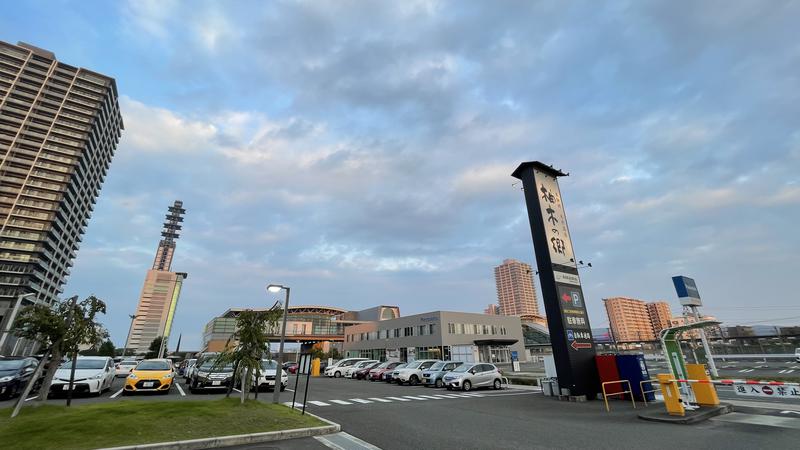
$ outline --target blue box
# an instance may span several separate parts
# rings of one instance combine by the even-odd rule
[[[640,387],[640,382],[651,379],[645,362],[644,355],[616,355],[616,362],[620,377],[620,379],[624,379],[629,381],[635,398],[640,401],[643,401],[642,391]],[[655,401],[655,394],[652,392],[647,392],[647,401]],[[651,383],[644,383],[644,391],[652,390],[653,388]]]

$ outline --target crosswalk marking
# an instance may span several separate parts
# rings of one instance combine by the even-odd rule
[[[406,402],[411,400],[399,397],[386,397],[386,398],[394,400]]]
[[[312,404],[318,406],[328,406],[331,404],[320,401],[308,401],[309,404]]]
[[[340,400],[330,400],[330,402],[342,405],[351,405],[352,403],[346,401]]]
[[[459,398],[449,394],[436,394],[435,396],[443,398]]]
[[[383,402],[386,403],[391,402],[391,400],[380,398],[369,398],[367,399],[379,402]]]
[[[353,399],[348,399],[351,401],[364,404],[368,403],[372,403],[372,401],[362,399],[358,398],[351,398]]]
[[[751,369],[744,369],[737,371],[740,373],[747,373],[752,372],[756,369],[749,368]]]
[[[436,400],[440,399],[440,398],[436,396],[426,395],[418,395],[421,397],[432,399],[436,399]]]
[[[471,393],[465,393],[464,396],[473,397],[481,397],[485,396],[483,394]]]
[[[439,400],[446,399],[467,399],[474,398],[491,397],[507,395],[515,395],[530,394],[530,392],[525,392],[512,390],[508,393],[500,393],[488,394],[473,392],[469,392],[427,395],[427,394],[410,395],[401,397],[397,396],[393,396],[380,398],[379,397],[361,398],[352,398],[345,400],[327,400],[323,401],[315,400],[308,401],[307,404],[322,407],[340,405],[354,405],[378,403],[406,402],[413,401]],[[294,407],[302,407],[303,403],[296,403]],[[291,407],[291,402],[284,402],[283,404]]]
[[[409,399],[414,400],[427,400],[427,399],[417,396],[405,396],[403,397]]]

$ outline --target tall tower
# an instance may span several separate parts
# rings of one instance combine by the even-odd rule
[[[54,53],[23,43],[15,45],[0,41],[0,318],[0,328],[6,329],[16,302],[51,305],[62,291],[123,129],[115,80],[105,75],[57,61]],[[17,353],[26,353],[26,344],[19,345],[13,337],[5,340],[0,354],[17,346]]]
[[[499,313],[503,315],[525,315],[530,314],[539,315],[539,310],[533,282],[531,266],[523,262],[512,259],[505,259],[501,265],[494,268],[495,277],[499,307]]]
[[[126,348],[132,348],[134,353],[142,353],[147,351],[152,341],[158,337],[163,337],[165,341],[168,339],[183,280],[187,277],[186,273],[174,272],[170,271],[177,240],[181,229],[185,210],[181,201],[176,200],[173,205],[169,207],[161,234],[162,238],[159,243],[152,268],[148,270],[135,315],[126,343]]]

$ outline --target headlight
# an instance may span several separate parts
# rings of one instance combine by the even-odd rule
[[[104,378],[104,373],[100,373],[96,375],[91,377],[91,379],[100,379]]]
[[[172,372],[168,374],[163,376],[162,378],[172,378],[176,375]]]
[[[128,378],[133,379],[137,379],[138,377],[132,372],[131,372],[128,377]]]
[[[200,371],[197,371],[197,376],[202,377],[208,377],[209,373]]]
[[[12,376],[8,376],[0,378],[0,382],[8,382],[13,380],[15,378]]]

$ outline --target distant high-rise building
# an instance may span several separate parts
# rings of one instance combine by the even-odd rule
[[[126,344],[126,348],[133,349],[134,353],[146,352],[154,339],[158,337],[168,339],[183,280],[187,277],[187,273],[178,273],[170,271],[176,244],[185,212],[181,201],[175,201],[173,205],[168,208],[168,213],[161,234],[163,238],[159,243],[155,258],[152,267],[147,273],[136,312]]]
[[[500,315],[499,305],[495,304],[489,304],[485,310],[484,308],[484,314],[493,315]]]
[[[644,301],[636,299],[624,297],[612,297],[614,298],[603,299],[608,316],[613,338],[618,342],[655,341],[655,336],[648,312],[648,309]]]
[[[62,291],[123,129],[115,80],[105,75],[57,61],[54,53],[23,43],[14,45],[0,41],[0,315],[3,328],[15,303],[27,293],[24,303],[52,304]],[[15,339],[7,339],[5,348],[15,345]]]
[[[497,293],[500,315],[524,315],[528,314],[539,315],[539,310],[533,280],[531,266],[523,262],[512,259],[505,259],[502,264],[494,268]]]
[[[672,314],[670,308],[669,303],[664,301],[660,301],[656,302],[651,302],[646,304],[647,309],[653,331],[655,337],[659,337],[660,331],[670,327],[671,325]]]

